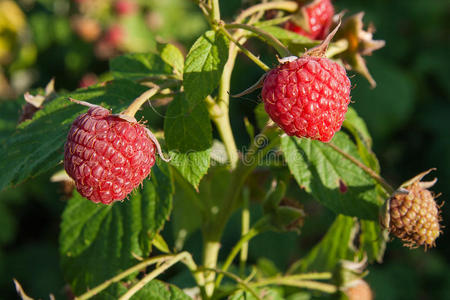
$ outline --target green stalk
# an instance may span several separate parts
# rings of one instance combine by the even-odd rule
[[[223,276],[224,275],[234,280],[245,290],[246,290],[252,294],[256,299],[261,300],[263,300],[262,299],[250,285],[246,282],[236,275],[232,273],[222,270],[214,268],[202,268],[202,270],[204,270],[217,273]]]
[[[221,25],[218,29],[227,36],[230,41],[232,41],[245,55],[262,69],[266,72],[270,70],[270,67],[269,67],[265,64],[257,57],[251,52],[243,46],[236,40],[235,40],[229,32]]]
[[[265,286],[270,285],[279,285],[296,287],[305,288],[313,290],[316,290],[331,294],[336,292],[337,290],[336,286],[331,284],[314,281],[308,280],[298,280],[292,279],[288,277],[278,277],[265,279],[249,285],[253,287]]]
[[[211,19],[212,23],[219,22],[221,17],[220,16],[220,11],[219,0],[211,0],[211,2],[210,2],[212,10],[211,11]]]
[[[243,236],[241,238],[238,242],[233,248],[222,267],[222,271],[227,271],[236,256],[242,248],[245,245],[254,237],[261,233],[264,229],[264,225],[268,224],[267,223],[267,219],[263,218],[255,224],[256,225],[252,228]],[[219,275],[217,278],[216,283],[215,282],[216,287],[220,286],[221,280],[223,279],[223,275]]]
[[[275,48],[281,57],[285,57],[293,55],[290,52],[276,37],[269,33],[259,28],[250,25],[244,24],[232,23],[234,24],[227,24],[223,26],[227,29],[243,29],[254,33],[266,40],[269,43]]]
[[[236,18],[235,23],[243,23],[244,20],[248,17],[256,13],[263,11],[272,10],[272,9],[277,10],[282,10],[290,12],[295,12],[298,8],[298,3],[294,1],[273,1],[275,2],[260,3],[262,4],[255,5],[250,7],[245,10]]]
[[[145,285],[158,276],[173,265],[189,256],[190,256],[190,254],[186,252],[181,253],[174,256],[170,259],[165,262],[160,266],[145,276],[137,283],[131,288],[123,295],[118,299],[120,300],[126,300],[130,299],[133,295],[145,286]]]
[[[154,257],[147,259],[136,265],[122,272],[108,280],[95,287],[87,292],[73,299],[78,300],[85,300],[90,298],[96,295],[108,287],[112,284],[118,282],[124,278],[134,273],[142,270],[150,265],[155,264],[166,261],[175,256],[173,255],[161,255],[163,256]]]
[[[209,239],[207,234],[204,234],[205,240],[203,248],[204,252],[203,257],[203,264],[204,268],[211,269],[216,268],[219,251],[221,246],[219,240],[213,238]],[[204,274],[205,292],[207,297],[209,298],[213,295],[215,286],[214,284],[215,276],[215,272],[209,271],[205,271]]]
[[[245,236],[249,231],[250,227],[250,213],[249,206],[250,198],[249,200],[250,195],[249,194],[250,192],[248,188],[244,188],[243,191],[243,205],[241,217],[241,237]],[[242,245],[240,252],[240,272],[241,276],[243,276],[245,272],[245,266],[248,256],[248,246],[249,248],[248,241]]]

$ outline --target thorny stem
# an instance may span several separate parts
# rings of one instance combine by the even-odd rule
[[[96,295],[105,289],[112,284],[119,281],[133,273],[137,272],[153,264],[154,264],[166,261],[175,255],[163,255],[154,257],[147,259],[136,265],[115,276],[83,294],[73,299],[78,300],[85,300],[90,298]]]
[[[227,29],[242,29],[255,33],[266,40],[269,43],[275,48],[281,57],[285,57],[293,55],[290,52],[276,37],[269,33],[259,28],[250,25],[244,24],[232,23],[234,24],[227,24],[223,26]]]
[[[187,257],[191,255],[187,252],[183,252],[174,256],[170,259],[165,262],[160,266],[148,274],[137,283],[131,288],[123,295],[118,299],[121,300],[126,300],[130,299],[133,295],[141,289],[149,282],[158,276],[173,265],[182,260],[187,258]]]
[[[219,25],[219,30],[227,36],[230,41],[231,41],[250,59],[262,69],[266,72],[270,70],[270,67],[269,67],[265,64],[257,57],[251,52],[243,46],[235,39],[232,36],[224,27],[223,23]]]
[[[282,10],[290,12],[295,12],[298,8],[298,3],[294,1],[277,1],[273,2],[263,3],[256,5],[252,6],[241,12],[241,14],[235,19],[235,23],[241,23],[248,17],[255,13],[268,10],[274,9],[278,10]]]
[[[394,190],[390,184],[386,182],[387,181],[375,172],[375,171],[368,167],[358,160],[341,149],[337,146],[332,143],[326,143],[329,147],[333,149],[349,160],[360,168],[379,183],[385,190],[389,195],[392,195],[395,190]]]

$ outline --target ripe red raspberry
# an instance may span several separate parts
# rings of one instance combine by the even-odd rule
[[[288,58],[286,62],[282,63],[276,68],[268,72],[264,80],[262,91],[262,98],[265,104],[265,109],[273,121],[278,124],[289,136],[306,137],[325,142],[330,141],[335,133],[341,128],[350,99],[350,82],[343,67],[327,58],[306,55],[300,58],[292,59]]]
[[[120,15],[124,16],[127,15],[131,15],[135,14],[138,10],[139,8],[137,3],[133,0],[118,0],[115,4],[115,9],[117,14]]]
[[[155,143],[150,139],[146,128],[136,122],[129,122],[118,116],[112,115],[110,111],[99,106],[91,106],[87,113],[80,115],[73,123],[69,132],[65,146],[64,167],[69,176],[73,178],[77,189],[80,194],[93,202],[109,204],[115,201],[122,200],[148,176],[155,161]]]
[[[301,8],[299,16],[305,24],[303,27],[297,24],[293,21],[288,21],[285,25],[285,29],[295,32],[299,34],[307,37],[311,39],[321,39],[325,38],[328,33],[330,27],[332,22],[332,18],[334,14],[334,9],[332,4],[330,0],[317,0]]]

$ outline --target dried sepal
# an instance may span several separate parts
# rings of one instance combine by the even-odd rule
[[[371,55],[373,51],[380,49],[385,45],[385,41],[381,40],[373,40],[373,34],[375,30],[374,26],[371,23],[365,31],[363,20],[364,12],[360,12],[344,20],[342,27],[336,35],[335,40],[345,39],[348,43],[348,49],[337,56],[345,63],[347,69],[353,70],[364,76],[369,82],[372,87],[376,87],[376,83],[371,75],[362,56]]]

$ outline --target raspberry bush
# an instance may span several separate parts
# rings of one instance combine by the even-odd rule
[[[353,71],[364,76],[375,86],[363,57],[384,46],[384,42],[372,40],[373,29],[363,30],[362,13],[349,17],[334,9],[330,1],[262,1],[237,12],[233,20],[222,19],[219,0],[195,1],[209,25],[186,52],[173,44],[147,39],[142,49],[132,47],[139,38],[127,36],[125,29],[130,17],[142,21],[137,2],[129,0],[114,3],[117,19],[107,25],[97,45],[109,61],[109,74],[96,85],[91,81],[75,91],[54,91],[53,80],[45,89],[27,92],[23,97],[27,103],[16,131],[0,147],[1,166],[0,189],[21,183],[38,174],[51,171],[69,187],[69,198],[61,218],[59,241],[61,267],[69,292],[76,299],[306,299],[333,297],[370,300],[375,293],[364,279],[370,269],[369,264],[382,261],[390,233],[413,246],[434,247],[441,232],[439,204],[434,194],[428,190],[435,182],[421,182],[424,172],[395,190],[381,175],[378,160],[372,149],[372,140],[364,121],[353,107],[352,92]],[[317,243],[283,271],[267,260],[249,261],[249,249],[255,247],[253,238],[270,232],[277,235],[300,234],[309,212],[303,200],[291,197],[293,189],[334,213],[336,218]],[[233,72],[243,62],[238,53],[259,69],[261,80],[240,95],[232,83]],[[90,18],[88,24],[96,28],[96,36],[87,36],[85,16],[76,19],[73,29],[87,41],[99,40],[100,26]],[[234,101],[258,101],[250,118],[236,115],[231,108]],[[250,143],[238,148],[230,120],[240,120]],[[225,230],[234,224],[237,215],[241,225],[232,245],[223,244]],[[201,250],[188,252],[187,239],[201,232]],[[28,299],[19,282],[14,281],[22,299]],[[163,125],[153,121],[152,113],[163,119]],[[263,47],[248,47],[256,39]],[[80,11],[91,2],[79,1]]]

